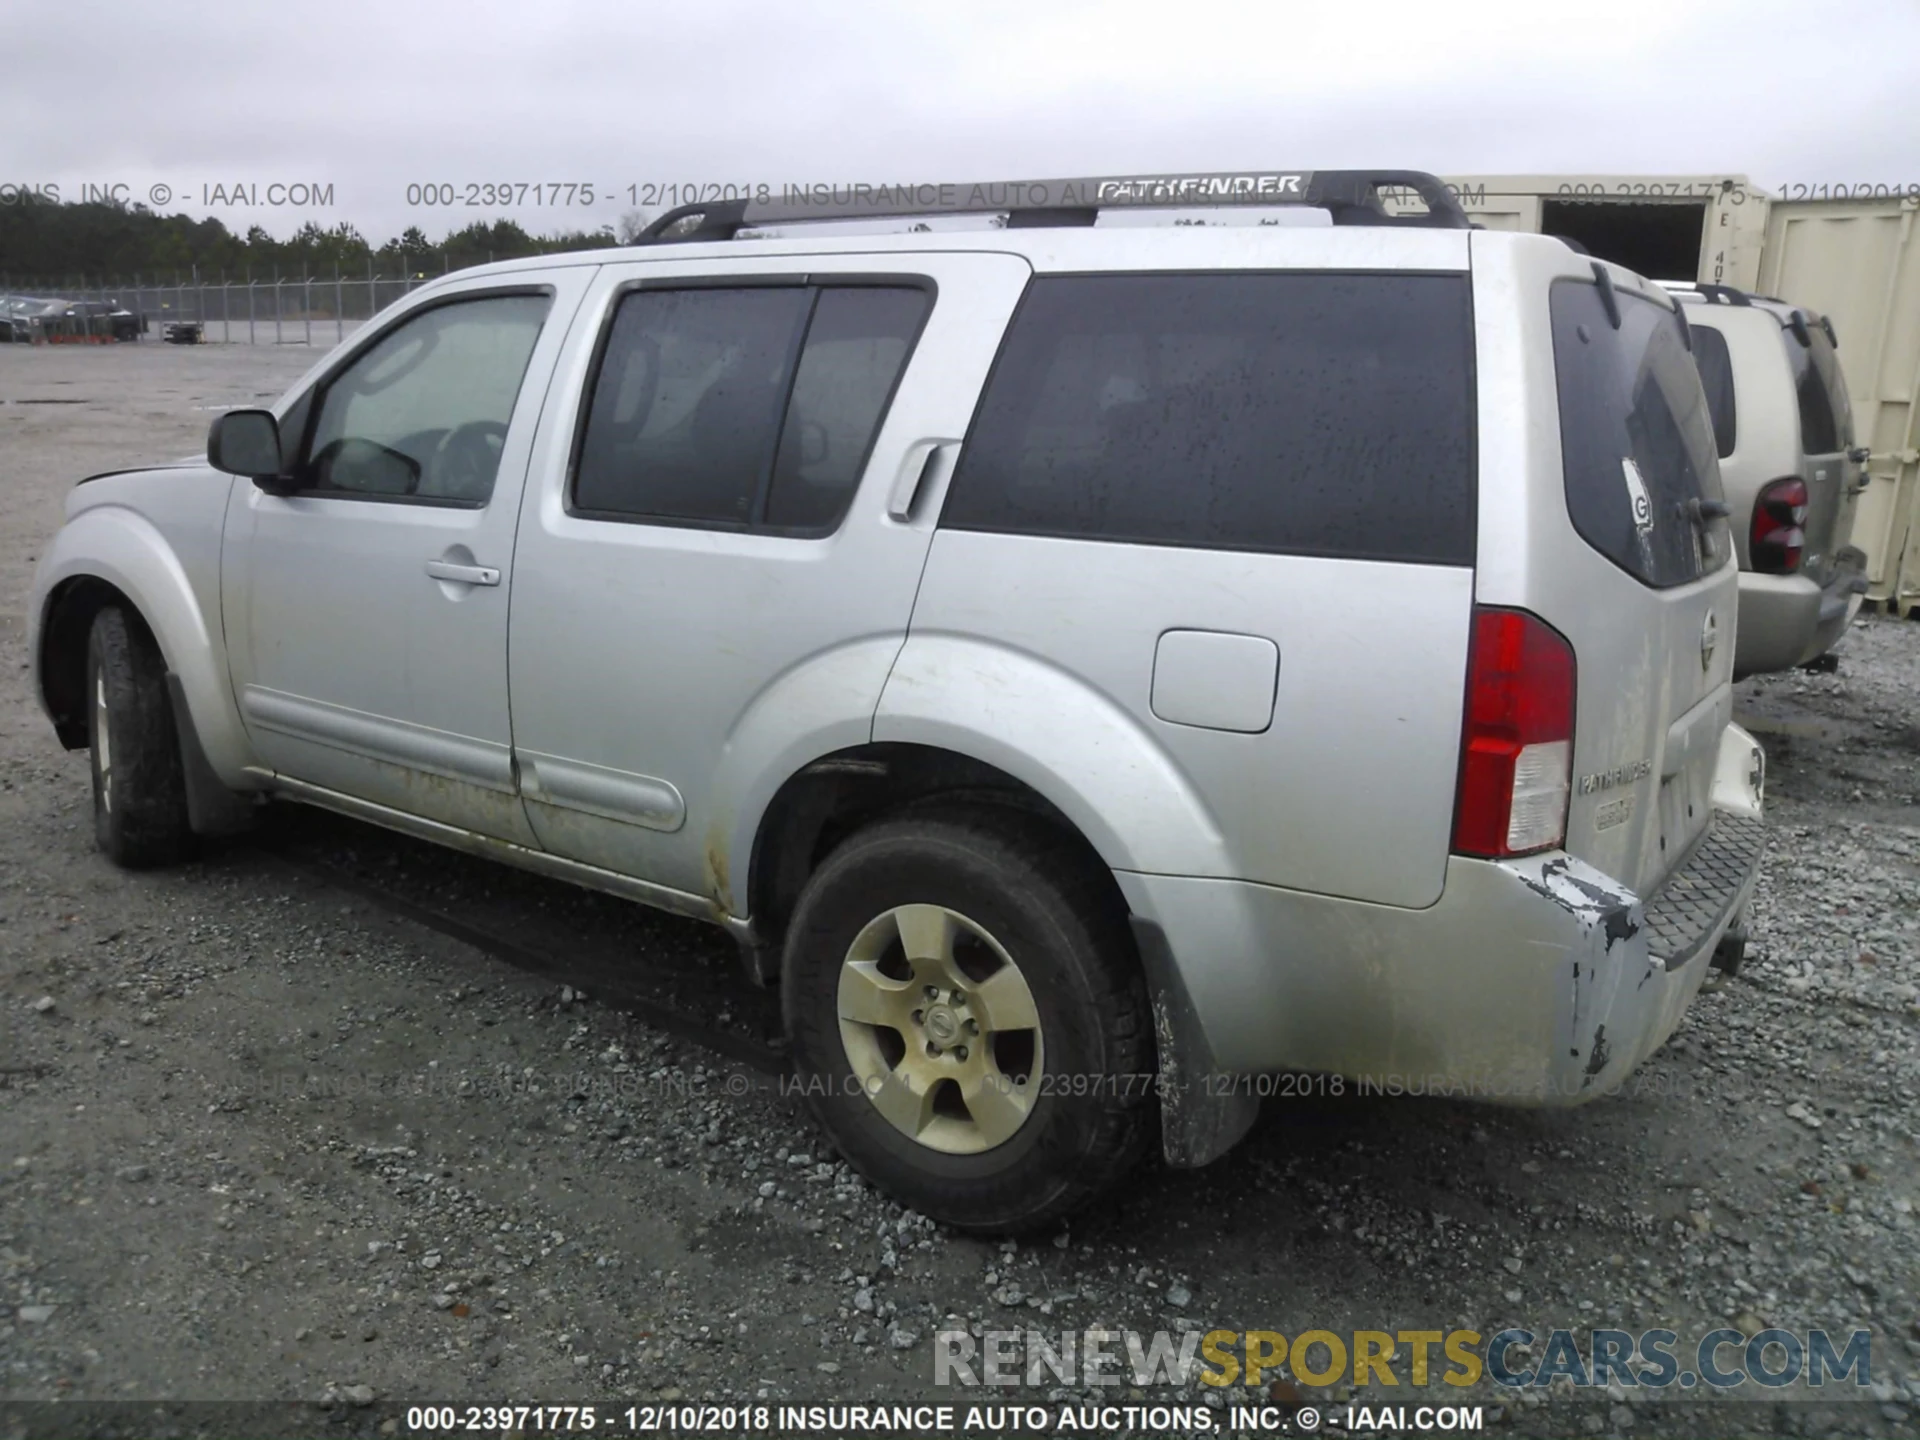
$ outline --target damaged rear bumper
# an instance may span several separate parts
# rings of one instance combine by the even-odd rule
[[[1762,752],[1746,733],[1730,725],[1723,738],[1711,825],[1656,892],[1643,896],[1572,856],[1557,852],[1498,863],[1451,856],[1442,899],[1424,910],[1404,910],[1229,881],[1119,873],[1140,930],[1156,928],[1165,940],[1162,960],[1148,965],[1164,1047],[1176,1044],[1164,1106],[1169,1161],[1197,1165],[1223,1151],[1251,1120],[1237,1093],[1285,1095],[1281,1088],[1235,1085],[1234,1078],[1282,1071],[1325,1073],[1378,1093],[1448,1095],[1526,1106],[1574,1106],[1615,1089],[1672,1033],[1708,974],[1715,947],[1745,910],[1765,843],[1760,813]]]

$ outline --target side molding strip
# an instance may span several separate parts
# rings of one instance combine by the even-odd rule
[[[249,684],[240,695],[241,710],[248,723],[302,740],[510,794],[516,794],[510,750],[506,745],[354,710]]]
[[[685,821],[685,802],[675,787],[668,781],[521,749],[516,752],[525,798],[663,832],[677,831]]]
[[[664,910],[717,924],[744,946],[756,943],[751,920],[723,913],[709,897],[684,892],[407,813],[263,769],[248,771],[282,798],[309,804],[478,856]]]

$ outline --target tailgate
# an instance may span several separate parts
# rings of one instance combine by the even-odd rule
[[[1544,616],[1575,643],[1579,687],[1566,850],[1647,895],[1689,853],[1710,822],[1710,796],[1721,734],[1731,717],[1731,668],[1737,584],[1726,521],[1711,513],[1721,494],[1716,447],[1701,382],[1670,302],[1618,289],[1611,305],[1598,284],[1563,279],[1552,286],[1550,305],[1568,514],[1585,545],[1608,562],[1575,590],[1582,603]]]
[[[1782,330],[1782,339],[1793,371],[1802,455],[1801,475],[1809,493],[1801,572],[1824,587],[1833,579],[1839,551],[1849,543],[1852,532],[1857,463],[1849,458],[1853,437],[1850,406],[1836,350],[1821,323],[1804,318]]]

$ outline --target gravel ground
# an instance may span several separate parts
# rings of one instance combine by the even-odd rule
[[[1842,1416],[1812,1403],[1738,1412],[1741,1430],[1909,1434],[1920,1428],[1920,1150],[1920,715],[1920,625],[1867,616],[1847,637],[1838,674],[1770,677],[1741,686],[1741,717],[1769,746],[1772,832],[1746,970],[1696,1004],[1682,1030],[1627,1091],[1572,1113],[1536,1114],[1422,1099],[1303,1098],[1274,1102],[1246,1144],[1198,1174],[1157,1168],[1053,1236],[1018,1245],[955,1237],[878,1196],[836,1161],[780,1079],[773,1003],[745,987],[722,934],[330,818],[294,812],[182,869],[137,876],[117,872],[92,850],[85,758],[61,753],[28,693],[21,620],[33,561],[79,474],[194,451],[211,409],[276,393],[313,359],[304,349],[68,349],[0,348],[0,1047],[0,1399],[298,1399],[346,1417],[370,1401],[919,1401],[933,1397],[931,1333],[940,1325],[1307,1330],[1596,1327],[1873,1329],[1875,1398]],[[1466,1392],[1399,1398],[1479,1402],[1512,1433],[1667,1433],[1690,1423],[1676,1408],[1619,1393],[1533,1407],[1482,1383]],[[1061,1388],[989,1399],[1116,1401],[1115,1392]],[[1279,1398],[1347,1399],[1282,1382]],[[1155,1400],[1220,1401],[1197,1386]]]

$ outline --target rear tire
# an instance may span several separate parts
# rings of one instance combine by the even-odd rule
[[[1156,1131],[1158,1114],[1151,1012],[1141,970],[1110,875],[1050,827],[993,806],[915,812],[873,824],[845,840],[811,876],[794,914],[785,947],[783,1008],[798,1080],[821,1124],[850,1164],[905,1205],[959,1229],[994,1234],[1023,1232],[1055,1221],[1115,1183],[1139,1160]]]
[[[142,623],[117,606],[98,612],[89,637],[87,697],[96,844],[118,865],[136,869],[168,864],[186,857],[192,848],[182,756],[166,682],[166,668],[155,641]]]

